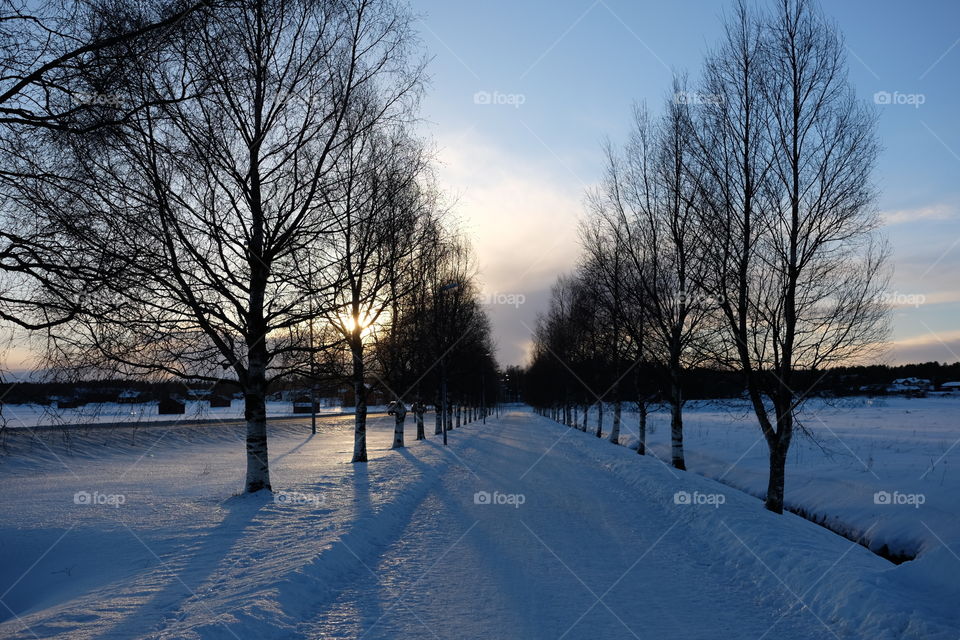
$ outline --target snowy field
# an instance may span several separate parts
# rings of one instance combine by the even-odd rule
[[[131,429],[20,431],[9,434],[0,464],[2,523],[0,541],[0,637],[84,639],[461,638],[872,638],[957,638],[960,560],[947,548],[930,548],[920,559],[896,566],[858,545],[794,515],[774,516],[756,498],[695,474],[674,472],[657,461],[519,410],[486,425],[475,423],[453,431],[446,450],[435,437],[390,451],[391,426],[385,417],[371,420],[369,464],[349,465],[352,439],[349,417],[323,419],[321,433],[311,437],[306,420],[275,423],[270,443],[274,496],[236,496],[242,484],[243,444],[241,428],[188,427]],[[691,504],[677,504],[677,491],[694,497]],[[701,428],[691,418],[691,449]]]
[[[76,408],[66,409],[36,404],[3,404],[2,415],[9,428],[47,426],[64,426],[118,424],[136,424],[152,422],[186,421],[190,420],[231,421],[244,419],[244,402],[234,398],[230,407],[211,408],[206,401],[185,401],[185,413],[181,415],[159,415],[157,402],[132,404],[110,403],[92,403]],[[266,405],[268,418],[301,416],[304,414],[294,414],[292,401],[268,401]],[[337,406],[319,408],[318,414],[327,415],[354,412],[352,407],[342,408]],[[370,412],[383,411],[385,407],[369,407]]]
[[[919,399],[889,397],[885,398],[856,398],[833,401],[810,400],[800,417],[804,430],[794,438],[786,472],[786,504],[846,535],[863,536],[872,549],[893,555],[915,556],[946,545],[960,549],[960,397],[934,397]],[[688,402],[684,416],[685,450],[687,469],[758,496],[764,496],[767,482],[767,448],[747,401]],[[666,462],[670,460],[669,411],[661,408],[648,418],[648,443],[654,454]],[[637,418],[634,412],[625,412],[621,443],[636,448]],[[604,436],[608,436],[613,412],[607,407],[604,417]],[[596,427],[596,410],[591,414],[590,425]]]

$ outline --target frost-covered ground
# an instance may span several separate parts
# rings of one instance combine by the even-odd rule
[[[517,409],[500,420],[453,430],[447,449],[434,438],[389,451],[391,428],[386,418],[372,420],[369,464],[348,464],[352,443],[348,417],[324,419],[322,432],[311,437],[304,421],[285,421],[271,427],[272,481],[278,496],[238,496],[243,462],[242,429],[223,426],[129,429],[19,431],[9,435],[0,462],[0,510],[0,637],[21,638],[549,638],[956,638],[960,625],[957,550],[932,549],[919,560],[895,566],[858,545],[794,515],[776,516],[764,511],[758,499],[692,473],[676,473],[658,462]],[[676,504],[676,492],[686,492],[695,504]]]
[[[911,556],[939,548],[945,544],[960,545],[960,397],[945,396],[916,399],[898,397],[878,398],[855,398],[828,402],[817,399],[807,402],[800,418],[805,430],[793,442],[787,468],[786,503],[851,536],[864,536],[872,549]],[[750,406],[744,401],[688,402],[684,415],[686,468],[761,497],[765,493],[767,478],[767,449]],[[649,417],[648,442],[654,454],[668,462],[670,458],[669,411],[660,408]],[[636,447],[637,418],[634,412],[624,412],[622,445]],[[604,433],[608,435],[613,413],[608,406],[604,416]],[[590,426],[596,428],[596,410],[591,415]]]
[[[131,424],[193,420],[228,421],[244,419],[244,401],[234,399],[230,407],[211,408],[206,401],[185,401],[185,413],[181,415],[159,415],[157,402],[128,404],[114,403],[92,403],[76,408],[65,409],[37,404],[5,404],[2,409],[2,416],[9,428],[44,426],[118,424]],[[294,417],[292,401],[268,401],[266,405],[268,417]],[[352,407],[329,406],[320,408],[318,414],[337,414],[354,411]],[[383,411],[384,407],[371,407],[370,412]]]

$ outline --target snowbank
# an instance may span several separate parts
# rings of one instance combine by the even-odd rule
[[[959,546],[952,550],[942,545],[917,561],[896,566],[859,545],[789,512],[781,516],[765,511],[760,500],[694,473],[674,470],[652,455],[642,457],[625,447],[616,447],[587,433],[573,433],[558,446],[574,446],[588,453],[599,467],[618,476],[630,488],[655,498],[671,516],[680,520],[699,543],[746,581],[761,585],[769,594],[767,604],[785,612],[805,606],[828,625],[843,629],[843,635],[877,639],[924,638],[956,638],[960,625],[960,612],[957,607],[960,584],[956,577],[960,569]],[[569,429],[543,418],[549,430]],[[702,496],[724,496],[711,499]]]
[[[960,467],[954,472],[960,453],[960,397],[882,398],[852,398],[828,403],[819,399],[809,400],[799,418],[804,429],[794,437],[787,465],[785,500],[788,507],[851,538],[862,538],[871,549],[888,556],[913,557],[941,547],[944,542],[960,546]],[[767,480],[767,449],[750,407],[743,401],[689,402],[684,411],[684,438],[687,469],[759,497],[765,496]],[[648,447],[662,459],[670,459],[669,413],[662,408],[650,414],[648,422]],[[625,410],[620,441],[624,446],[636,448],[637,415]],[[604,436],[609,433],[613,413],[608,409],[604,416]],[[592,412],[590,424],[596,425],[596,411]]]

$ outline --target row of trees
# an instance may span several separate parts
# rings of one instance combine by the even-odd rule
[[[537,400],[542,407],[562,406],[564,419],[571,420],[569,405],[579,398],[602,407],[602,400],[613,400],[612,440],[618,437],[621,399],[632,396],[640,411],[640,453],[645,453],[645,417],[650,400],[663,397],[671,409],[672,465],[684,469],[683,432],[684,375],[694,367],[709,366],[739,371],[770,454],[766,508],[782,513],[786,456],[797,427],[796,412],[809,393],[801,378],[841,363],[863,358],[882,344],[886,334],[886,247],[878,235],[871,174],[878,152],[874,111],[857,99],[847,79],[844,46],[836,27],[808,0],[775,0],[766,11],[739,3],[727,21],[721,43],[707,55],[697,84],[677,76],[661,115],[655,117],[643,106],[635,108],[629,139],[622,147],[606,144],[606,172],[600,187],[588,195],[588,214],[582,228],[583,259],[575,274],[556,283],[550,310],[537,326],[531,376],[552,376],[565,381]],[[626,379],[636,385],[629,395],[620,390]]]
[[[441,412],[454,392],[462,403],[481,385],[463,372],[494,370],[488,325],[476,301],[472,258],[433,182],[428,147],[411,132],[425,80],[410,12],[394,0],[217,0],[201,2],[107,3],[90,1],[31,3],[4,0],[0,44],[4,74],[0,97],[0,188],[3,194],[0,311],[5,321],[45,333],[48,369],[81,376],[126,375],[237,383],[245,396],[247,492],[270,488],[265,399],[271,386],[292,378],[313,381],[348,371],[356,399],[354,462],[366,461],[366,396],[373,377],[400,401],[425,398],[429,384],[438,389]]]

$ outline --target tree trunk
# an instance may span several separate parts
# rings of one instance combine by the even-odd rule
[[[785,467],[793,430],[793,393],[786,389],[778,402],[774,402],[774,406],[777,413],[776,423],[777,427],[776,433],[771,432],[766,436],[769,452],[769,471],[768,486],[765,504],[766,509],[782,515],[784,504],[785,480]]]
[[[769,471],[768,486],[765,503],[766,509],[778,514],[782,514],[784,503],[785,469],[788,447],[782,444],[782,438],[777,438],[776,443],[769,446]]]
[[[683,430],[682,411],[683,399],[679,376],[676,370],[671,370],[671,392],[670,396],[671,412],[671,450],[672,464],[676,469],[685,470],[685,463],[683,447]]]
[[[637,451],[639,455],[645,455],[646,445],[647,417],[647,408],[645,402],[638,402],[638,412],[639,416],[638,431],[638,444]]]
[[[603,403],[602,401],[598,403],[598,417],[596,433],[597,438],[602,438],[603,414]]]
[[[434,435],[438,435],[442,434],[443,430],[442,425],[443,416],[442,409],[442,392],[440,392],[435,406],[435,431]]]
[[[446,369],[443,360],[441,360],[441,388],[442,418],[442,427],[443,443],[446,447],[448,439],[448,432],[450,429],[450,421],[447,386]]]
[[[264,489],[271,490],[269,473],[266,418],[264,370],[260,367],[259,373],[255,373],[252,363],[249,372],[251,378],[258,378],[259,381],[250,380],[245,393],[245,418],[247,426],[246,444],[247,460],[246,485],[245,491],[250,494]]]
[[[589,405],[584,404],[583,409],[583,414],[582,431],[587,433],[588,427],[589,409]]]
[[[416,423],[417,425],[416,440],[425,440],[424,417],[423,405],[418,402],[418,406],[415,412]]]
[[[351,348],[353,355],[353,380],[356,406],[355,413],[355,443],[352,463],[367,462],[366,437],[367,392],[364,380],[364,369],[362,339],[360,335],[360,328],[356,328],[351,341]]]
[[[245,393],[245,419],[247,424],[246,445],[247,458],[246,493],[253,493],[264,489],[271,490],[268,455],[266,409],[265,403],[266,389],[266,368],[267,358],[266,347],[263,340],[256,340],[248,348],[249,365]]]
[[[462,411],[462,406],[458,404],[455,408],[455,427],[460,429],[461,425]]]
[[[621,423],[622,408],[622,404],[620,400],[616,400],[614,403],[613,422],[610,437],[610,442],[614,444],[619,444],[619,439]]]
[[[402,404],[399,402],[395,406],[399,407],[395,413],[395,425],[394,438],[392,448],[404,448],[404,427],[406,411]]]

